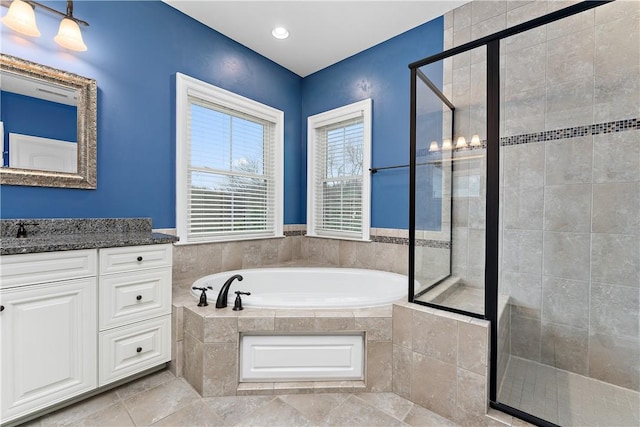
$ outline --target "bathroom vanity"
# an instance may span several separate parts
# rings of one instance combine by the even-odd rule
[[[28,220],[38,228],[25,238],[11,237],[11,230],[20,226],[12,220],[3,220],[0,265],[1,423],[20,419],[66,401],[121,382],[149,369],[163,365],[171,359],[171,292],[172,242],[177,240],[174,236],[152,233],[150,220]],[[48,228],[56,228],[62,232],[51,232]]]

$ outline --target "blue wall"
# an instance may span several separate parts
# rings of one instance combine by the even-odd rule
[[[309,76],[303,80],[302,93],[302,115],[303,139],[306,139],[306,117],[367,98],[373,99],[372,138],[372,168],[409,164],[409,134],[410,74],[407,64],[442,51],[443,47],[443,18],[440,17]],[[409,182],[409,168],[380,171],[372,176],[371,226],[382,228],[408,228]],[[306,188],[306,176],[302,176],[303,188]],[[434,80],[435,84],[441,84],[441,76],[440,81]]]
[[[285,111],[285,224],[306,223],[306,116],[369,97],[373,98],[373,166],[407,164],[409,159],[409,63],[443,50],[443,20],[439,18],[365,51],[303,79],[265,58],[158,1],[80,1],[75,3],[74,14],[92,25],[81,29],[89,51],[81,53],[67,52],[53,42],[59,19],[44,12],[36,12],[42,36],[37,39],[22,37],[1,25],[2,52],[96,79],[98,84],[98,190],[83,190],[9,186],[0,186],[0,218],[69,217],[151,217],[155,228],[175,227],[175,147],[174,110],[175,72],[181,72]],[[408,228],[408,170],[378,172],[373,178],[372,227]],[[63,11],[65,2],[45,2]]]
[[[301,78],[267,59],[199,23],[165,4],[157,1],[97,2],[75,1],[74,15],[89,22],[91,26],[81,28],[89,51],[75,54],[60,48],[53,40],[60,19],[49,13],[35,11],[42,36],[36,39],[20,36],[1,25],[2,52],[96,79],[98,83],[98,190],[86,190],[9,186],[0,186],[0,218],[72,217],[151,217],[155,228],[175,227],[175,147],[174,110],[175,72],[181,72],[285,111],[285,223],[299,223],[304,216],[300,209],[305,200],[300,185],[301,163],[300,122]],[[46,2],[60,10],[65,10],[65,2]]]

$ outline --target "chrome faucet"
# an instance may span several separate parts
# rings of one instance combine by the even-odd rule
[[[239,281],[243,281],[243,276],[237,274],[230,277],[223,285],[218,295],[216,303],[216,308],[222,308],[227,307],[228,294],[230,286],[235,278]]]

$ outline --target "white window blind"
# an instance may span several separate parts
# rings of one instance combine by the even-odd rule
[[[361,236],[362,228],[362,171],[363,149],[363,118],[358,118],[316,129],[317,141],[316,145],[318,166],[315,179],[317,188],[315,195],[316,231],[354,233],[356,238]]]
[[[278,124],[268,119],[221,104],[197,91],[187,91],[184,101],[184,120],[183,139],[180,143],[182,169],[178,167],[177,174],[183,175],[183,180],[178,179],[177,199],[178,227],[183,243],[277,236],[281,234],[282,222],[280,206],[282,202],[281,177],[278,144]]]
[[[369,158],[369,129],[370,123],[364,110],[334,114],[330,117],[316,116],[310,118],[310,136],[309,181],[310,214],[308,220],[308,235],[357,239],[369,239],[369,233],[369,182],[368,178]]]

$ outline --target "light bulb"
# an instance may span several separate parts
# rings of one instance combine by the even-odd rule
[[[34,9],[27,3],[21,0],[14,0],[10,5],[8,13],[2,19],[3,23],[13,30],[27,36],[38,37],[41,35],[36,23]]]
[[[463,136],[459,136],[456,143],[456,148],[465,148],[467,145],[466,140]]]
[[[285,39],[289,36],[289,32],[286,28],[282,27],[277,27],[272,30],[272,34],[274,38],[281,39]]]
[[[430,144],[429,150],[427,151],[431,152],[434,152],[439,151],[439,147],[437,142],[436,141],[432,141]]]
[[[478,134],[474,134],[472,137],[470,145],[476,147],[476,146],[480,146],[481,144],[480,138]]]
[[[442,150],[450,150],[454,147],[452,147],[451,139],[444,139],[443,142],[442,146]]]

